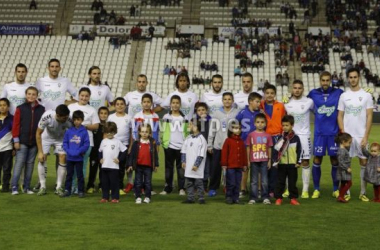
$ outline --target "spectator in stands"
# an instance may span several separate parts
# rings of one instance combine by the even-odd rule
[[[281,86],[287,86],[289,85],[289,81],[290,79],[288,74],[286,70],[282,76],[282,79]]]
[[[170,71],[169,75],[173,75],[176,76],[177,74],[177,72],[175,68],[174,67],[173,65],[170,69]]]
[[[318,4],[317,0],[312,0],[311,6],[312,8],[312,13],[313,17],[316,17]]]
[[[211,84],[211,80],[209,76],[207,76],[207,78],[205,80],[205,84],[210,85]]]
[[[157,21],[157,25],[165,26],[165,21],[163,17],[161,16],[160,15]]]
[[[114,10],[112,10],[109,16],[109,23],[111,24],[115,24],[116,22],[116,12],[115,14]]]
[[[225,38],[222,33],[221,33],[218,38],[218,41],[224,43],[225,42]]]
[[[31,10],[33,7],[36,11],[37,7],[37,4],[35,0],[31,0],[29,8]]]
[[[170,75],[170,69],[168,65],[166,65],[163,71],[163,74],[166,75]]]
[[[199,84],[203,84],[204,86],[205,82],[203,76],[201,75],[199,79]]]
[[[116,25],[124,25],[126,20],[125,19],[123,16],[124,15],[120,15],[116,22]]]
[[[154,33],[155,29],[153,25],[149,25],[151,26],[148,28],[149,35],[153,38],[154,37]]]
[[[99,11],[99,2],[96,0],[95,0],[92,2],[91,9],[92,10],[96,9],[94,10]]]
[[[199,80],[195,74],[192,79],[192,84],[195,85],[193,84],[198,84],[199,82]]]
[[[141,6],[147,6],[148,4],[148,0],[141,0]]]
[[[205,69],[206,71],[211,69],[211,66],[209,62],[207,62],[205,66]]]
[[[176,71],[178,73],[176,74],[181,74],[182,73],[181,70],[182,72],[182,68],[179,64]]]
[[[264,83],[263,79],[259,79],[261,80],[258,82],[258,90],[261,91],[264,89]]]
[[[132,17],[133,16],[134,18],[135,14],[135,11],[136,9],[134,5],[133,4],[130,8],[130,16]]]
[[[282,84],[282,79],[283,77],[280,71],[276,74],[276,85],[279,86]]]
[[[312,23],[310,21],[310,13],[309,9],[306,9],[305,13],[304,11],[304,19],[302,23],[303,24],[307,23],[306,24]]]
[[[104,6],[102,0],[99,0],[98,3],[99,9],[103,8]]]
[[[200,68],[203,70],[206,70],[206,67],[205,69],[206,65],[204,61],[205,60],[202,60],[200,64]]]
[[[136,5],[135,10],[135,15],[136,17],[140,17],[141,15],[141,10],[139,6],[140,5]]]
[[[210,65],[210,70],[213,71],[218,71],[218,67],[215,61],[214,60],[211,66]]]
[[[186,74],[188,74],[188,72],[185,66],[182,66],[181,71],[179,72]]]
[[[241,76],[241,70],[240,66],[237,66],[234,70],[234,76]]]

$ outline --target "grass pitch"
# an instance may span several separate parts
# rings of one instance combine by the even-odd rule
[[[352,199],[348,204],[339,204],[332,196],[332,186],[329,159],[325,158],[323,164],[321,186],[322,197],[318,199],[300,199],[301,205],[297,207],[291,206],[286,199],[283,206],[266,206],[262,204],[250,205],[225,205],[221,189],[216,197],[206,199],[207,205],[194,204],[188,205],[179,203],[185,198],[175,193],[166,196],[152,195],[152,204],[135,205],[132,193],[122,197],[120,204],[99,204],[100,194],[87,195],[85,199],[79,199],[75,196],[63,199],[53,194],[55,179],[54,163],[50,156],[48,176],[48,195],[41,197],[23,194],[16,196],[0,193],[0,241],[1,249],[243,249],[372,249],[379,249],[378,245],[380,232],[380,203],[362,202],[358,200],[360,184],[358,160],[354,160],[353,169],[353,185],[351,189]],[[153,178],[154,189],[159,192],[164,187],[164,163],[163,153],[161,149],[160,168]],[[370,142],[380,141],[380,125],[373,125]],[[368,197],[373,198],[372,185],[367,186]],[[37,182],[37,168],[35,168],[33,184]],[[303,186],[299,174],[298,189]],[[312,193],[312,179],[310,191]],[[248,198],[242,200],[247,203]]]

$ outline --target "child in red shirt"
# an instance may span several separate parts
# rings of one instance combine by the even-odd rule
[[[152,129],[149,124],[145,124],[138,127],[139,136],[140,138],[133,143],[129,160],[129,167],[126,172],[130,172],[133,168],[135,171],[135,179],[134,184],[135,190],[136,204],[142,204],[141,191],[144,187],[145,195],[144,203],[150,203],[152,186],[152,171],[157,172],[159,164],[156,141],[152,137]]]
[[[239,198],[240,186],[242,178],[242,172],[246,171],[248,163],[247,160],[247,153],[245,149],[245,145],[243,141],[240,136],[241,132],[241,125],[238,123],[232,123],[232,124],[228,131],[228,137],[224,142],[222,150],[221,163],[223,170],[226,170],[226,204],[239,204]]]

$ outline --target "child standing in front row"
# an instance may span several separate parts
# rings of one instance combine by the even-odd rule
[[[101,192],[101,165],[99,161],[99,148],[104,136],[104,127],[109,115],[109,111],[107,107],[104,106],[99,108],[98,113],[99,119],[100,121],[98,129],[95,131],[93,131],[94,142],[94,146],[92,149],[90,156],[90,168],[88,181],[87,186],[87,193],[91,195],[94,191],[95,186],[96,176],[99,170],[99,182],[98,191]]]
[[[151,125],[148,124],[139,126],[138,130],[139,134],[139,139],[133,142],[131,152],[129,158],[129,167],[126,172],[129,172],[135,169],[135,188],[136,204],[142,204],[141,194],[141,190],[144,189],[145,193],[145,197],[143,202],[149,204],[151,200],[152,180],[152,171],[156,172],[159,165],[158,155],[156,141],[152,137],[152,130]]]
[[[2,183],[2,188],[2,192],[9,192],[10,188],[10,183],[12,166],[13,158],[13,144],[12,135],[13,115],[9,114],[10,101],[6,98],[1,98],[0,101],[0,160],[1,158],[0,164],[0,179],[2,173],[3,174],[2,181],[0,180],[0,184]]]
[[[344,133],[337,135],[335,142],[340,145],[337,153],[338,157],[338,161],[339,163],[336,176],[337,180],[340,181],[339,197],[338,195],[337,200],[339,202],[346,203],[348,202],[344,197],[346,193],[352,185],[351,166],[351,158],[349,155],[349,149],[352,142],[352,138],[350,134]]]
[[[72,118],[74,126],[66,130],[63,141],[63,149],[65,150],[67,159],[66,166],[67,173],[65,185],[65,192],[59,197],[67,197],[71,196],[71,192],[73,177],[75,171],[77,174],[78,190],[78,197],[83,199],[84,195],[84,177],[83,173],[84,161],[84,156],[89,148],[90,144],[89,136],[86,128],[82,124],[84,117],[84,113],[79,110],[73,112]]]
[[[200,121],[197,121],[197,119],[193,119],[189,124],[189,127],[192,134],[187,137],[182,147],[181,152],[181,156],[182,166],[185,170],[185,184],[187,195],[187,200],[181,202],[187,204],[195,203],[195,189],[198,193],[198,200],[200,204],[205,204],[204,195],[204,188],[203,184],[205,161],[206,161],[207,143],[205,139],[201,133],[200,133],[202,125]]]
[[[294,117],[290,115],[287,115],[282,118],[282,128],[283,132],[276,143],[274,148],[277,152],[277,159],[275,159],[273,166],[274,167],[278,168],[278,177],[276,186],[275,191],[276,205],[282,205],[282,195],[285,190],[286,180],[288,177],[288,184],[290,203],[292,205],[301,205],[297,200],[298,196],[298,189],[296,185],[298,176],[297,168],[301,167],[301,153],[302,149],[300,140],[293,130],[294,122]]]
[[[247,153],[249,157],[250,164],[251,178],[250,177],[251,192],[250,199],[248,204],[252,205],[258,202],[259,176],[259,172],[261,176],[261,181],[263,204],[270,205],[271,203],[269,199],[268,184],[268,171],[271,167],[272,145],[273,147],[272,139],[271,135],[265,132],[266,122],[266,116],[263,114],[257,114],[255,118],[255,124],[256,130],[249,134],[246,140],[247,149]]]
[[[363,153],[367,158],[368,156],[368,162],[365,171],[364,176],[364,180],[369,183],[373,184],[374,193],[374,197],[373,202],[380,202],[380,144],[376,143],[372,143],[370,148],[370,152],[369,153],[365,147],[363,147]]]
[[[101,203],[105,203],[109,201],[109,194],[111,189],[112,203],[119,203],[119,158],[121,153],[126,152],[127,148],[121,141],[114,137],[118,130],[116,123],[112,122],[108,122],[105,124],[104,131],[106,137],[101,143],[99,150],[100,154],[99,158],[102,165],[102,196]]]
[[[223,170],[226,170],[226,204],[239,204],[239,196],[240,186],[242,178],[242,172],[247,170],[247,156],[244,142],[240,136],[241,132],[241,126],[237,121],[235,124],[231,124],[231,126],[228,131],[228,137],[225,141],[223,145],[222,152],[221,163]]]

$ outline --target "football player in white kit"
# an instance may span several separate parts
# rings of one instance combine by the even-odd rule
[[[15,113],[17,105],[18,106],[24,103],[25,101],[25,92],[28,87],[32,85],[31,84],[26,82],[25,80],[28,72],[26,65],[20,63],[16,65],[15,70],[15,76],[16,80],[13,82],[4,85],[0,98],[7,98],[10,102],[10,107],[9,111],[13,116]]]
[[[48,64],[48,68],[49,74],[46,76],[38,79],[36,83],[36,87],[40,93],[41,104],[45,107],[46,110],[55,109],[58,105],[63,104],[69,104],[69,100],[65,102],[66,97],[66,93],[69,93],[72,97],[76,97],[77,93],[77,89],[76,89],[68,78],[59,76],[59,72],[61,71],[60,61],[57,59],[51,59]]]
[[[288,103],[285,104],[285,108],[288,114],[294,116],[295,123],[293,128],[295,132],[299,137],[301,142],[302,150],[301,158],[302,172],[303,189],[302,193],[301,198],[309,198],[308,190],[310,181],[310,170],[309,161],[311,157],[310,118],[310,113],[314,106],[313,101],[309,98],[303,96],[304,86],[302,80],[294,80],[291,98],[290,98]]]
[[[86,87],[90,88],[91,94],[90,101],[89,105],[93,107],[98,111],[99,108],[104,106],[108,107],[110,111],[113,111],[114,107],[113,109],[112,103],[114,99],[114,96],[111,91],[109,86],[101,82],[101,71],[99,67],[97,66],[93,66],[88,70],[89,80]]]
[[[247,72],[248,73],[244,73],[241,77],[242,85],[243,89],[234,95],[235,104],[237,105],[237,109],[241,110],[245,108],[248,103],[248,97],[251,92],[256,92],[260,94],[262,96],[264,96],[264,93],[260,90],[254,89],[253,86],[254,86],[253,77],[251,73]]]
[[[45,195],[46,193],[47,156],[52,146],[55,148],[55,154],[58,154],[59,163],[57,171],[57,182],[56,193],[60,195],[63,194],[63,188],[62,184],[66,174],[66,154],[62,147],[64,134],[67,128],[73,126],[69,118],[70,111],[66,105],[61,104],[54,110],[47,110],[42,116],[37,129],[36,136],[37,145],[38,151],[38,171],[39,179],[41,186],[37,194],[39,196]]]
[[[360,78],[360,74],[359,69],[353,68],[347,71],[347,78],[349,82],[350,88],[340,96],[338,107],[339,112],[338,115],[338,125],[342,133],[349,133],[352,137],[352,143],[350,147],[350,157],[358,157],[361,169],[360,173],[361,181],[361,189],[359,199],[362,201],[368,202],[369,200],[366,195],[366,182],[363,180],[365,168],[368,160],[362,151],[362,147],[368,147],[368,140],[371,128],[373,116],[373,106],[372,95],[361,88],[359,84]]]
[[[170,102],[172,95],[176,95],[180,96],[181,100],[181,109],[180,107],[181,112],[185,115],[186,119],[190,120],[193,117],[195,106],[199,99],[197,95],[193,92],[190,89],[190,80],[188,75],[184,73],[181,73],[177,75],[175,86],[176,86],[177,90],[169,94],[166,98],[162,104],[162,108],[163,107],[167,109],[170,109]]]
[[[213,74],[211,81],[211,85],[212,89],[202,94],[201,98],[201,102],[202,102],[206,103],[209,109],[209,114],[211,115],[216,111],[223,107],[222,96],[225,91],[223,89],[223,78],[220,74],[215,74],[214,76]]]
[[[152,95],[153,99],[153,108],[154,112],[159,112],[164,109],[161,106],[162,100],[163,102],[162,98],[155,93],[153,92],[147,91],[148,80],[146,75],[142,74],[141,74],[137,76],[136,90],[128,93],[124,96],[124,98],[128,107],[128,115],[133,118],[135,114],[141,111],[142,111],[141,100],[142,96],[146,93],[148,93]]]

